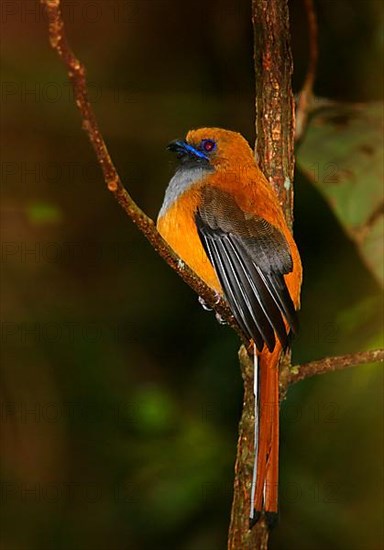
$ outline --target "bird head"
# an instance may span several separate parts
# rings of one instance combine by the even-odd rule
[[[237,166],[247,166],[255,164],[253,153],[248,143],[239,133],[218,128],[203,128],[189,131],[185,140],[175,140],[168,145],[168,149],[176,153],[181,164],[193,167],[198,166],[214,169],[223,168],[230,168],[235,162]]]

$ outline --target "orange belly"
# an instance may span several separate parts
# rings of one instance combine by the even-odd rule
[[[222,294],[222,290],[214,269],[205,252],[198,234],[194,218],[194,214],[197,208],[199,195],[190,191],[180,197],[168,209],[165,215],[159,218],[157,224],[158,231],[171,247],[190,268],[209,286],[217,292]]]

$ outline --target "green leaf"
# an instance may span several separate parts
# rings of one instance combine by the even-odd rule
[[[307,131],[303,142],[298,149],[297,161],[300,168],[323,195],[346,231],[355,242],[367,266],[381,283],[384,284],[384,258],[383,254],[384,230],[383,215],[384,199],[383,170],[384,166],[383,145],[383,103],[359,104],[348,104],[335,103],[319,99],[317,106],[311,115]]]

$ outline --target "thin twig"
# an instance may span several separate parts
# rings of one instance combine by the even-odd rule
[[[75,102],[80,112],[82,119],[82,126],[87,134],[95,152],[107,186],[126,213],[148,240],[157,252],[204,301],[207,305],[216,311],[222,319],[236,331],[245,343],[246,340],[235,320],[225,300],[221,298],[196,275],[174,252],[162,238],[158,232],[153,221],[138,207],[124,187],[111,158],[101,133],[92,107],[88,95],[85,68],[72,51],[66,36],[64,22],[62,17],[60,0],[40,0],[45,7],[48,18],[50,43],[63,62],[73,89]]]
[[[299,141],[303,135],[306,125],[309,111],[313,97],[313,87],[315,79],[318,59],[318,27],[316,14],[313,0],[303,0],[305,9],[307,15],[308,29],[309,53],[309,61],[305,81],[299,96],[296,114],[296,122],[295,141]]]
[[[324,358],[323,359],[292,367],[290,370],[290,375],[288,380],[288,384],[291,385],[310,377],[317,375],[344,369],[369,363],[382,362],[384,361],[384,349],[377,349],[368,351],[340,356]]]

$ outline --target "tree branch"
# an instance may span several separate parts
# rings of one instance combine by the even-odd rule
[[[289,374],[287,385],[291,385],[310,377],[317,375],[344,369],[360,365],[384,361],[384,349],[377,349],[368,351],[345,355],[342,356],[330,357],[300,365],[292,367]]]
[[[254,57],[256,88],[256,138],[255,152],[259,165],[277,193],[288,223],[292,227],[293,213],[294,134],[294,101],[291,86],[292,68],[292,59],[290,45],[288,5],[286,0],[252,0],[252,19],[254,30]],[[234,493],[228,543],[228,550],[244,550],[267,549],[269,532],[263,517],[250,531],[248,521],[250,509],[250,493],[254,451],[254,422],[253,365],[245,350],[240,348],[240,363],[244,384],[244,396],[243,409],[239,427],[239,432],[235,470]],[[284,365],[284,371],[289,369],[290,354],[281,356],[281,365]]]
[[[196,275],[174,252],[158,233],[154,223],[136,204],[123,186],[121,180],[113,163],[101,133],[92,107],[88,95],[85,68],[72,51],[67,39],[61,11],[61,0],[40,0],[45,7],[48,18],[50,44],[63,62],[67,70],[67,74],[73,89],[75,102],[80,112],[82,119],[82,126],[85,131],[96,154],[98,162],[102,170],[106,185],[126,213],[148,240],[156,251],[203,300],[210,307],[215,310],[220,317],[237,332],[243,342],[247,341],[236,322],[225,300],[221,298]]]
[[[251,412],[254,408],[253,377],[253,362],[244,346],[240,346],[239,355],[240,367],[244,385],[244,392],[242,416],[239,425],[239,430],[234,482],[234,494],[232,506],[228,545],[228,550],[254,550],[259,549],[266,550],[268,546],[268,529],[263,517],[250,531],[249,524],[251,479],[254,455],[254,417]]]
[[[291,85],[293,66],[290,46],[289,19],[287,0],[253,0],[252,7],[252,18],[254,29],[254,54],[256,89],[256,154],[260,168],[276,191],[288,223],[292,227],[293,213],[294,139],[294,101]]]

